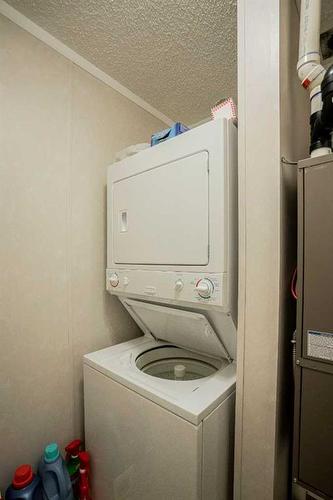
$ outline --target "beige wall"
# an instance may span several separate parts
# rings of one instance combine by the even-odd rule
[[[149,140],[150,134],[164,126],[161,122],[76,66],[5,18],[0,16],[0,308],[0,489],[5,487],[15,466],[24,462],[36,462],[45,443],[54,439],[62,445],[77,435],[82,435],[82,388],[81,359],[83,354],[132,337],[138,332],[118,302],[104,292],[106,201],[106,166],[111,162],[115,152],[131,144]]]
[[[289,0],[253,0],[250,8],[248,0],[238,0],[239,152],[240,226],[240,270],[237,375],[235,480],[235,500],[286,500],[288,486],[291,480],[288,476],[292,418],[291,405],[291,348],[290,341],[294,325],[294,312],[289,290],[292,269],[295,264],[296,248],[296,200],[295,167],[281,165],[280,159],[283,155],[293,160],[307,156],[308,122],[308,104],[306,96],[298,82],[295,68],[297,59],[298,16],[295,4]]]
[[[297,262],[296,252],[297,248],[297,167],[281,164],[280,207],[280,311],[277,394],[277,424],[276,429],[277,437],[275,453],[274,498],[284,500],[286,496],[287,481],[290,490],[292,479],[291,472],[291,446],[293,422],[292,350],[290,341],[296,325],[296,301],[291,299],[290,286],[291,278]],[[280,154],[293,161],[308,157],[310,132],[309,124],[310,104],[308,93],[301,85],[295,68],[298,57],[299,17],[295,3],[288,0],[280,0],[280,134]]]

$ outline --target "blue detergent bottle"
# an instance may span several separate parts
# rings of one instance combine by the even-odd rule
[[[58,445],[55,443],[51,443],[45,447],[44,454],[41,459],[38,469],[38,472],[42,482],[43,494],[44,500],[73,500],[73,494],[71,482],[69,474],[67,470],[66,465],[59,451]]]
[[[27,464],[24,464],[17,468],[15,472],[13,480],[11,485],[7,488],[5,496],[5,500],[43,500],[42,491],[42,486],[40,478],[38,476],[34,475],[31,466]]]

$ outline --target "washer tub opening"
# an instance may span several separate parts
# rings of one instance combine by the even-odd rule
[[[146,351],[138,356],[135,361],[138,369],[144,373],[151,376],[163,379],[177,381],[185,381],[199,379],[207,377],[213,374],[221,368],[224,364],[224,360],[215,359],[194,353],[175,346],[160,346]]]

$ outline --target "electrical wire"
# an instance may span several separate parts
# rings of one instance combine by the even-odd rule
[[[281,158],[281,163],[286,164],[284,165],[297,166],[298,163],[294,161],[291,161],[287,159],[283,156]]]
[[[298,296],[297,291],[297,267],[295,267],[295,270],[294,270],[291,282],[291,293],[295,300],[297,300]]]
[[[297,0],[294,0],[294,2],[298,15],[299,19],[300,17],[300,8],[298,4]]]

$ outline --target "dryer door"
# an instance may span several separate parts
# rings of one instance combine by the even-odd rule
[[[155,339],[165,341],[171,344],[191,350],[195,352],[218,358],[225,358],[231,361],[229,354],[226,349],[221,340],[214,330],[206,317],[202,314],[144,302],[128,299],[121,299],[123,304],[145,334],[153,336]]]
[[[209,260],[209,184],[208,151],[201,151],[190,156],[152,168],[143,171],[130,177],[120,179],[112,184],[112,239],[114,262],[118,264],[173,265],[207,265]]]

